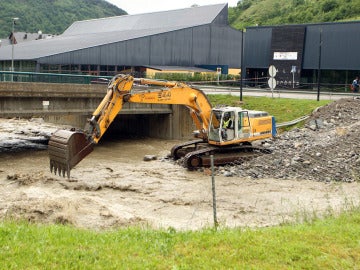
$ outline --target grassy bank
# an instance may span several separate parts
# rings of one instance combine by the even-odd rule
[[[360,210],[355,210],[350,213],[343,214],[336,218],[329,218],[295,226],[290,225],[252,230],[248,229],[226,229],[217,231],[209,229],[196,232],[177,232],[171,229],[164,231],[136,228],[123,229],[111,232],[98,232],[82,230],[60,225],[45,226],[20,223],[5,222],[0,225],[0,269],[7,269],[357,269],[360,264]]]
[[[239,97],[235,97],[230,95],[209,95],[209,99],[213,105],[220,105],[239,106],[245,109],[258,110],[266,111],[271,115],[275,116],[277,122],[279,123],[289,121],[300,117],[306,115],[308,115],[316,108],[327,104],[332,101],[326,100],[317,101],[315,100],[289,99],[276,98],[262,97],[254,97],[244,96],[242,102],[239,101]]]

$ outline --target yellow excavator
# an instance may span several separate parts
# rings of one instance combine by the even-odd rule
[[[97,144],[126,102],[154,104],[176,104],[183,105],[189,108],[191,116],[197,129],[196,139],[174,146],[171,150],[171,156],[175,159],[183,158],[184,166],[190,169],[210,165],[210,155],[214,155],[214,165],[220,165],[234,162],[244,158],[244,153],[254,149],[251,145],[251,141],[267,139],[276,135],[276,129],[275,118],[262,111],[246,110],[239,107],[213,107],[204,92],[185,83],[137,78],[127,75],[120,74],[113,77],[108,85],[108,91],[88,122],[84,131],[72,129],[68,130],[62,129],[55,131],[50,138],[48,145],[51,172],[70,178],[70,170],[92,151],[95,144]],[[133,89],[133,84],[149,86],[140,90]]]

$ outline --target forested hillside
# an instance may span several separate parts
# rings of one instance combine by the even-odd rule
[[[8,37],[8,36],[12,30],[12,18],[17,17],[20,19],[16,22],[16,31],[21,31],[25,32],[36,33],[40,30],[44,33],[49,34],[60,34],[75,21],[113,16],[124,15],[125,11],[103,0],[10,0],[0,0],[0,39]]]
[[[316,23],[321,22],[334,22],[354,20],[360,20],[360,0],[239,0],[237,7],[229,8],[229,22],[234,28],[241,29],[251,26],[255,26],[291,24]]]
[[[60,34],[75,21],[89,19],[123,15],[127,12],[103,0],[0,0],[0,38],[6,38],[12,30],[12,18],[19,17],[15,30],[19,31],[35,33],[40,30],[44,33],[49,34]],[[229,22],[234,28],[241,29],[251,26],[312,23],[323,22],[334,22],[354,20],[360,20],[360,4],[359,0],[239,0],[237,7],[229,8]]]

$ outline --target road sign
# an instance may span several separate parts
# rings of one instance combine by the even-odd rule
[[[276,79],[272,77],[270,77],[268,81],[268,84],[271,89],[274,89],[276,86]]]
[[[270,66],[268,71],[270,76],[273,77],[275,77],[277,72],[277,71],[274,65],[272,65]]]

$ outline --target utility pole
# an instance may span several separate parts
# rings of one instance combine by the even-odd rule
[[[317,88],[317,101],[321,100],[320,99],[320,87],[321,71],[321,62],[322,40],[322,28],[320,28],[319,41],[319,52],[318,65]]]
[[[11,73],[12,71],[11,77],[11,81],[13,81],[14,64],[14,46],[15,38],[14,34],[16,21],[20,19],[17,17],[14,18],[12,18],[12,32],[11,36],[12,50],[11,68]]]
[[[240,101],[244,100],[243,99],[243,73],[244,75],[243,70],[244,70],[243,67],[244,48],[244,30],[246,29],[242,29],[241,34],[242,32],[241,37],[241,65],[240,82]]]

